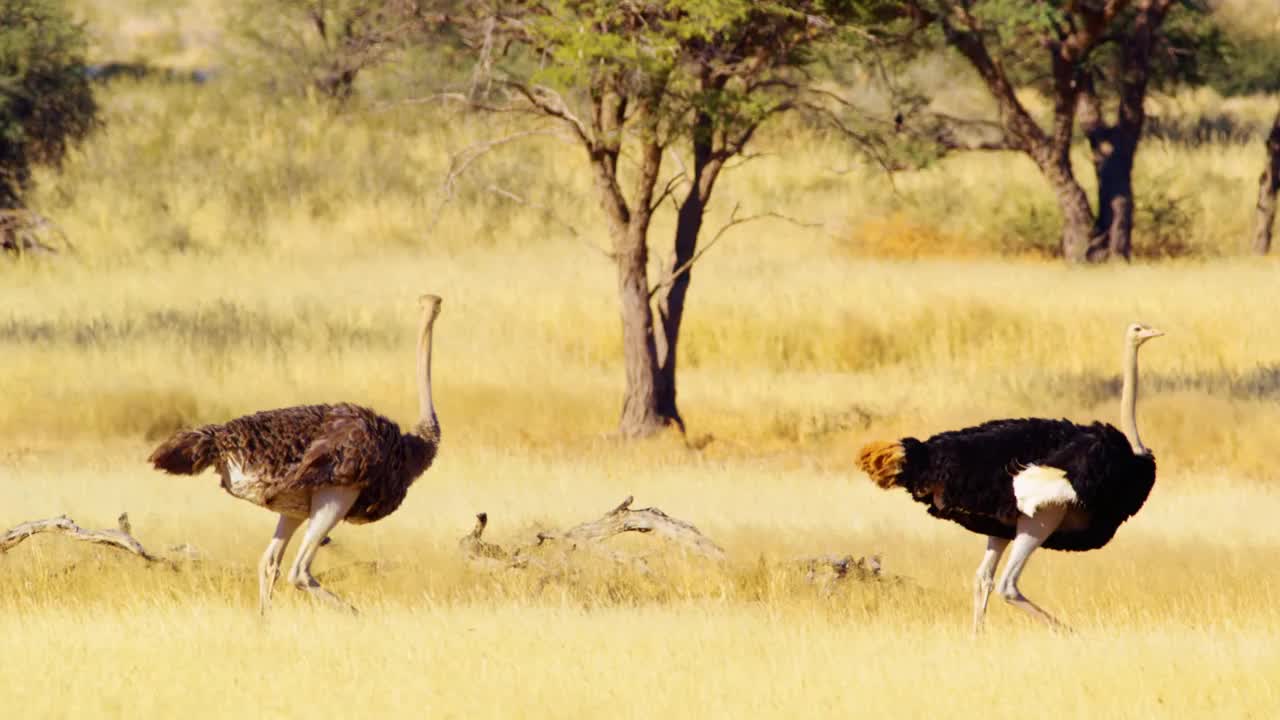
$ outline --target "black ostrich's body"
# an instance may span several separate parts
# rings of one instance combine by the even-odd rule
[[[991,591],[997,587],[1002,599],[1052,627],[1060,623],[1024,595],[1016,586],[1031,554],[1038,548],[1080,551],[1106,546],[1120,525],[1142,508],[1155,482],[1155,461],[1141,441],[1137,428],[1138,347],[1164,332],[1139,322],[1126,327],[1124,339],[1124,372],[1120,402],[1122,431],[1108,424],[1080,425],[1069,421],[1036,418],[997,420],[965,429],[937,434],[924,441],[909,437],[894,442],[869,442],[859,452],[858,465],[881,488],[903,487],[934,516],[949,520],[986,537],[986,549],[974,579],[974,632],[980,630]],[[994,572],[1007,548],[1010,555],[997,585]]]
[[[1109,542],[1119,526],[1142,507],[1155,481],[1155,462],[1150,454],[1135,454],[1123,433],[1109,424],[1080,425],[1069,421],[1032,418],[991,421],[971,428],[937,434],[924,441],[908,437],[899,441],[905,455],[892,485],[904,487],[936,517],[951,520],[976,533],[1009,539],[1015,536],[1018,511],[1013,478],[1028,466],[1035,465],[1063,470],[1078,499],[1073,508],[1072,523],[1064,523],[1042,545],[1049,549],[1081,551],[1099,548]]]

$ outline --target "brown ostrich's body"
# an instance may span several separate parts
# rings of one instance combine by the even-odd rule
[[[408,487],[428,468],[434,458],[440,437],[438,427],[421,424],[405,435],[397,424],[369,409],[351,404],[301,406],[260,412],[229,421],[178,433],[153,453],[151,461],[159,469],[181,474],[194,474],[212,466],[221,478],[221,485],[229,494],[286,516],[304,519],[310,515],[313,490],[329,486],[359,487],[361,491],[343,519],[355,525],[378,521],[396,510],[407,495]]]
[[[289,573],[290,583],[328,601],[345,604],[318,583],[309,570],[317,548],[339,521],[363,524],[382,519],[399,508],[413,482],[432,464],[439,446],[440,430],[433,403],[431,387],[431,332],[442,302],[437,296],[424,295],[417,356],[420,418],[409,433],[402,433],[399,425],[367,408],[351,404],[309,405],[259,412],[222,423],[179,432],[160,445],[148,459],[156,468],[172,474],[194,475],[214,467],[227,493],[278,513],[277,529],[260,562],[260,609],[265,613],[288,541],[304,520],[309,520],[303,544]]]

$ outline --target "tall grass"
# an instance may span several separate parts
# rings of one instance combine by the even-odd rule
[[[449,298],[441,333],[441,402],[471,438],[549,443],[606,431],[616,408],[620,362],[610,266],[597,251],[607,236],[574,148],[546,139],[482,161],[449,205],[438,202],[449,150],[500,130],[465,118],[397,108],[338,116],[306,101],[276,101],[226,88],[124,84],[109,87],[107,128],[60,173],[41,176],[39,203],[81,248],[75,258],[13,267],[1,295],[0,336],[8,356],[0,425],[8,435],[48,443],[62,437],[153,437],[180,424],[213,420],[266,405],[349,397],[405,418],[411,411],[412,296],[430,288]],[[1278,345],[1258,325],[1268,314],[1272,267],[1256,261],[1179,262],[1077,271],[1052,263],[960,257],[907,261],[876,256],[949,254],[961,241],[979,248],[1019,206],[1047,195],[1037,176],[1017,158],[974,154],[889,180],[870,171],[829,173],[830,147],[807,146],[804,131],[784,129],[761,144],[766,156],[727,175],[711,227],[735,204],[824,221],[818,230],[773,220],[738,228],[697,267],[682,354],[682,400],[696,430],[733,442],[768,445],[841,433],[935,427],[994,414],[1111,415],[1119,328],[1136,317],[1167,327],[1172,335],[1146,353],[1154,443],[1176,459],[1263,472],[1267,444],[1243,429],[1271,423]],[[1180,243],[1222,255],[1245,231],[1253,149],[1234,145],[1192,148],[1156,144],[1144,150],[1144,173],[1169,173],[1170,183],[1147,183],[1190,208]],[[486,187],[515,189],[554,212],[516,205]],[[672,220],[667,214],[654,231],[658,252]],[[901,233],[924,232],[926,245]]]

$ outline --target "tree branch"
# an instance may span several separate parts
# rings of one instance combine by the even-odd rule
[[[553,90],[544,86],[536,85],[529,85],[509,80],[504,80],[499,83],[505,87],[511,89],[544,114],[562,121],[568,125],[575,133],[580,141],[589,148],[593,146],[591,133],[582,121],[570,111],[562,96]]]
[[[611,262],[615,261],[615,254],[593,243],[582,238],[575,226],[557,217],[553,207],[531,201],[504,187],[495,184],[491,184],[485,189],[499,196],[523,206],[541,210],[546,218],[566,228],[573,237],[580,240],[585,245]]]
[[[552,580],[565,578],[572,571],[570,567],[575,551],[584,550],[642,573],[650,571],[644,558],[607,549],[601,545],[614,536],[630,532],[656,535],[698,556],[718,562],[727,561],[727,552],[687,521],[672,517],[655,507],[632,509],[633,497],[629,495],[617,506],[596,520],[579,524],[564,532],[550,531],[538,532],[535,541],[510,551],[497,544],[483,540],[482,536],[488,524],[487,513],[478,513],[472,531],[458,540],[458,545],[465,558],[476,567],[491,570],[534,569],[544,574],[539,580],[539,587]],[[806,582],[817,587],[823,595],[830,594],[845,581],[884,581],[880,556],[855,557],[849,554],[825,554],[787,561],[786,566],[802,573]]]
[[[486,189],[492,193],[517,204],[542,211],[547,218],[564,227],[575,238],[581,236],[575,226],[556,217],[553,208],[547,205],[534,202],[508,189],[496,184],[490,184]]]
[[[64,515],[58,517],[22,523],[0,536],[0,553],[5,553],[31,536],[44,532],[60,534],[77,540],[114,547],[136,555],[151,563],[172,563],[172,561],[151,554],[132,535],[127,513],[122,513],[118,519],[118,529],[92,530],[79,527],[71,519]]]
[[[686,174],[682,170],[669,179],[664,188],[650,205],[650,213],[656,211],[665,200],[672,195],[676,188],[683,182],[687,180]]]
[[[538,534],[538,544],[550,541],[563,542],[574,548],[601,542],[616,535],[628,532],[651,533],[680,545],[700,555],[720,560],[725,558],[725,551],[704,535],[691,523],[668,515],[654,506],[632,511],[633,496],[629,496],[616,507],[597,520],[580,524],[563,533],[543,532]]]
[[[481,539],[488,522],[487,513],[478,513],[476,525],[470,533],[459,540],[459,546],[468,559],[480,564],[510,568],[526,568],[532,564],[545,568],[545,563],[531,562],[535,553],[553,544],[565,551],[584,549],[600,550],[599,545],[613,536],[630,532],[656,535],[695,554],[715,560],[725,560],[725,551],[690,523],[670,516],[656,507],[632,509],[633,497],[629,495],[623,502],[596,520],[582,523],[563,532],[545,531],[537,533],[535,542],[524,545],[511,552]],[[627,562],[634,559],[612,552],[612,560]]]
[[[498,138],[473,144],[451,155],[449,168],[441,186],[442,196],[429,227],[433,228],[438,224],[441,212],[446,204],[452,201],[455,193],[457,181],[475,161],[497,148],[525,138],[537,136],[562,137],[558,131],[538,129],[518,132]]]
[[[944,113],[929,112],[925,115],[930,119],[936,121],[936,125],[926,138],[948,151],[964,150],[979,150],[1004,151],[1021,149],[1008,136],[1006,129],[998,123],[990,121],[955,117]],[[966,129],[976,129],[987,133],[988,137],[977,139],[966,139],[959,136],[959,132]]]
[[[739,225],[764,219],[776,219],[791,223],[799,227],[810,228],[821,227],[822,223],[807,223],[774,211],[743,217],[737,217],[737,213],[740,208],[740,204],[735,206],[731,213],[729,221],[721,227],[709,241],[700,247],[694,255],[687,261],[683,263],[650,290],[648,297],[652,298],[663,288],[668,287],[681,275],[687,272],[709,251],[720,241],[731,228]]]

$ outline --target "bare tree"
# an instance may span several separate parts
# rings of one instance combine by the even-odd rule
[[[1266,158],[1264,169],[1259,178],[1259,186],[1255,217],[1255,224],[1252,247],[1255,254],[1267,255],[1271,248],[1273,228],[1277,205],[1277,193],[1280,188],[1280,112],[1278,112],[1265,142]]]
[[[324,96],[343,102],[351,96],[359,73],[388,61],[410,38],[430,25],[435,19],[424,14],[414,0],[271,0],[263,2],[252,1],[242,4],[241,12],[233,17],[232,28],[234,34],[246,40],[262,56],[266,70],[275,76],[284,73],[305,83]]]

